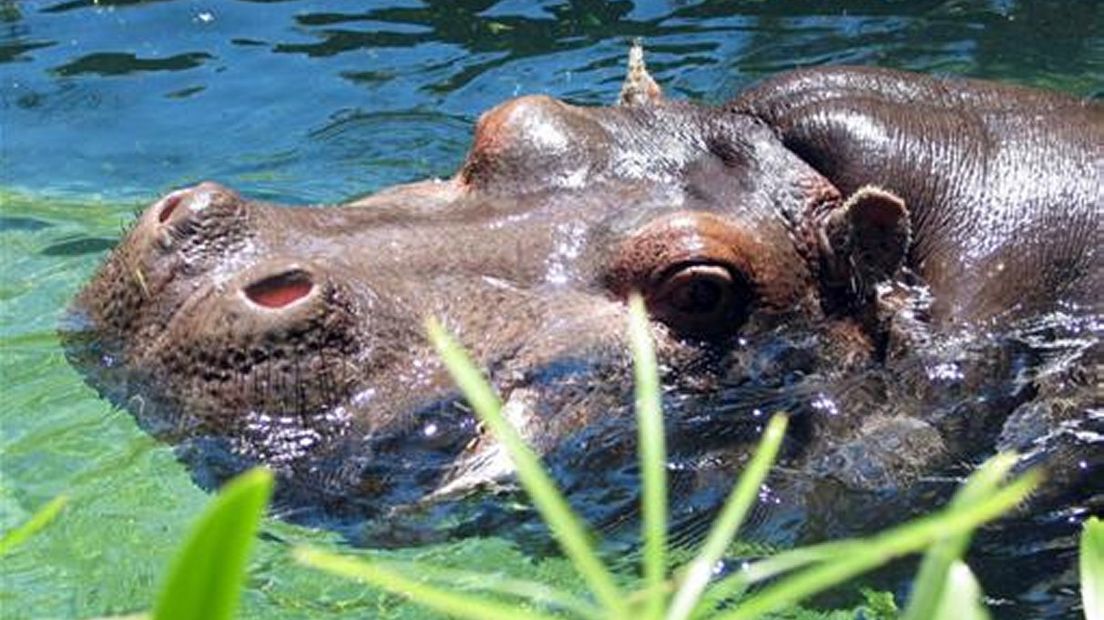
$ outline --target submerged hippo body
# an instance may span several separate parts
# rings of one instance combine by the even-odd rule
[[[438,316],[489,373],[512,419],[596,529],[631,533],[638,493],[630,361],[623,339],[627,295],[638,290],[646,300],[663,369],[674,529],[692,538],[720,505],[769,414],[782,409],[794,415],[782,462],[751,523],[754,533],[784,542],[854,533],[932,509],[967,469],[1004,447],[1050,467],[1057,482],[1040,505],[1100,508],[1101,446],[1098,387],[1104,113],[1099,104],[1026,89],[863,69],[808,70],[766,82],[721,108],[666,100],[638,65],[617,107],[584,109],[541,96],[510,100],[481,117],[468,158],[453,179],[402,185],[340,207],[312,208],[264,205],[211,182],[173,192],[148,208],[75,302],[68,350],[102,392],[132,410],[149,430],[175,443],[201,479],[211,484],[258,461],[280,472],[283,509],[292,516],[380,524],[357,534],[373,544],[403,544],[534,520],[514,502],[510,463],[458,396],[422,334],[424,317]]]

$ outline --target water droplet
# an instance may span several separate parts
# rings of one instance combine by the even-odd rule
[[[811,405],[815,410],[824,412],[829,415],[837,415],[839,412],[837,404],[827,395],[823,393],[818,393]]]
[[[928,375],[930,380],[937,381],[945,381],[949,382],[963,380],[964,374],[957,364],[953,362],[946,362],[934,366],[928,369]]]

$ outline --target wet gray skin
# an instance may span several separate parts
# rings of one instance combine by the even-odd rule
[[[629,292],[644,294],[663,372],[674,531],[685,540],[697,536],[729,490],[770,414],[784,409],[794,417],[782,458],[752,520],[750,534],[775,542],[809,541],[870,530],[934,508],[962,475],[999,449],[1014,448],[1051,469],[1052,481],[1024,517],[1068,535],[1070,517],[1101,507],[1100,310],[1101,106],[1024,89],[860,70],[812,71],[769,82],[722,108],[667,100],[638,64],[617,106],[587,109],[538,95],[511,100],[481,116],[467,160],[454,177],[395,187],[345,205],[320,208],[263,204],[212,182],[173,192],[147,208],[75,302],[67,333],[70,355],[102,393],[131,410],[149,431],[174,443],[203,484],[214,484],[251,463],[265,463],[281,474],[280,511],[290,517],[331,524],[370,544],[408,544],[471,532],[545,536],[518,498],[509,461],[459,398],[423,335],[424,318],[435,315],[467,346],[502,395],[508,416],[540,454],[588,522],[613,538],[634,536],[638,494],[630,362],[623,336]],[[935,113],[911,115],[918,99],[905,88],[941,92],[923,101],[958,123],[952,132]],[[939,131],[908,135],[917,118]]]

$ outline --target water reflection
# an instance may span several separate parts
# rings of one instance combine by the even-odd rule
[[[119,53],[97,53],[84,56],[53,70],[59,76],[71,76],[83,74],[94,74],[102,76],[112,76],[154,71],[179,71],[198,67],[207,60],[214,58],[211,54],[199,52],[174,55],[164,58],[140,58],[133,54]]]
[[[1104,8],[1091,1],[936,0],[855,3],[800,0],[785,3],[592,0],[530,2],[482,0],[374,3],[365,8],[345,2],[147,2],[119,0],[16,3],[0,1],[0,64],[6,64],[0,99],[6,138],[0,157],[0,184],[141,197],[204,178],[214,178],[263,195],[296,202],[334,201],[420,175],[447,175],[461,161],[475,116],[507,97],[539,91],[582,103],[607,103],[616,96],[627,38],[645,37],[652,70],[673,96],[721,100],[758,77],[800,65],[848,62],[967,74],[1029,82],[1099,97],[1104,74],[1099,25]],[[378,126],[368,124],[331,131],[349,110],[421,115],[428,123],[419,133],[441,140],[376,141]],[[241,170],[242,161],[269,162],[269,168]],[[327,139],[356,143],[357,157]],[[329,152],[340,153],[339,165],[317,159]]]
[[[117,240],[113,239],[85,237],[54,243],[42,249],[41,254],[45,256],[76,256],[101,253],[116,246]]]
[[[51,227],[50,223],[42,221],[38,219],[27,217],[11,217],[5,216],[0,218],[0,232],[15,231],[28,231],[32,232]]]

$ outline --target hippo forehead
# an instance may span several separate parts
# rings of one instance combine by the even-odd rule
[[[690,163],[714,154],[733,171],[748,172],[752,147],[748,131],[752,124],[723,116],[697,106],[678,104],[659,106],[602,108],[579,108],[545,96],[530,96],[509,101],[484,114],[478,124],[471,153],[461,173],[463,181],[484,191],[516,194],[551,189],[581,189],[598,182],[616,179],[636,181],[649,180],[663,186],[680,185]]]
[[[654,106],[590,108],[573,106],[546,96],[528,96],[509,101],[482,115],[477,126],[472,149],[458,176],[465,187],[480,194],[516,196],[576,190],[589,191],[611,186],[604,211],[625,211],[627,216],[647,214],[654,208],[725,209],[730,215],[747,214],[755,207],[733,199],[740,193],[751,195],[765,181],[759,173],[776,159],[793,160],[765,127],[748,117],[726,114],[697,105],[674,102]],[[618,204],[616,190],[626,191],[625,200],[636,199],[638,204]]]
[[[741,238],[764,247],[746,248],[750,252],[783,252],[796,244],[791,237],[811,206],[823,201],[826,182],[780,145],[770,131],[753,119],[700,106],[675,102],[643,107],[583,108],[540,95],[510,100],[480,117],[470,153],[453,180],[400,186],[353,203],[368,210],[353,227],[363,227],[373,221],[399,221],[407,231],[413,226],[452,231],[447,238],[389,235],[392,252],[375,256],[381,260],[394,259],[407,268],[429,260],[423,271],[504,276],[511,281],[529,283],[595,285],[627,238],[680,212],[715,214],[730,226],[747,232]]]

